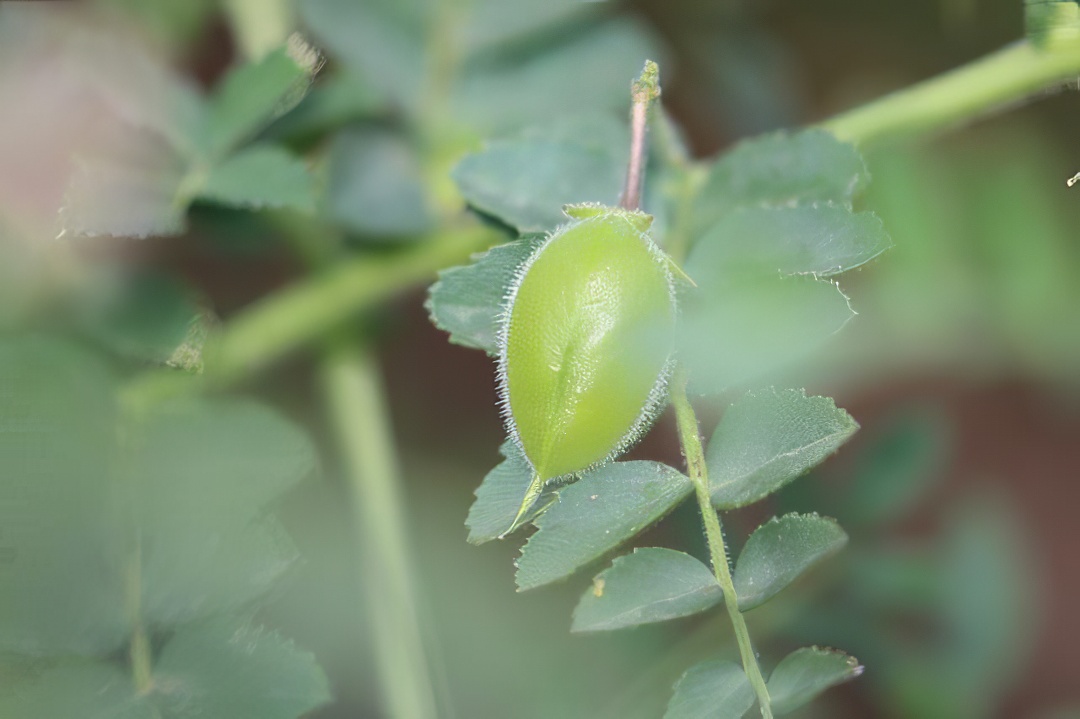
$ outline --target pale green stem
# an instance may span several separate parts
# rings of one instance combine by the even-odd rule
[[[826,120],[820,126],[846,141],[863,144],[901,135],[925,134],[950,128],[1014,105],[1032,96],[1077,79],[1080,74],[1080,42],[1041,50],[1027,41],[1020,41],[965,65]]]
[[[133,629],[129,647],[129,654],[132,670],[133,682],[136,692],[141,695],[149,693],[152,687],[152,647],[142,617],[141,536],[136,535],[134,548],[128,562],[127,573],[127,608]]]
[[[382,390],[380,374],[373,357],[365,350],[346,345],[327,352],[321,367],[321,389],[330,414],[349,487],[357,545],[363,549],[361,577],[368,599],[368,623],[374,635],[374,651],[386,715],[395,719],[432,719],[438,715],[422,633],[419,606],[414,590],[403,499],[401,495],[399,470],[388,420],[388,408]]]
[[[686,459],[689,476],[693,483],[702,518],[715,576],[722,590],[725,606],[733,626],[745,672],[755,693],[763,719],[772,719],[771,703],[768,691],[754,652],[744,618],[738,607],[738,601],[731,574],[719,515],[712,506],[708,484],[707,471],[696,415],[686,393],[686,377],[680,367],[673,382],[671,400],[675,409],[679,436]]]
[[[228,384],[250,376],[301,347],[314,343],[356,316],[410,287],[433,278],[439,269],[468,261],[471,255],[505,239],[499,231],[481,226],[471,226],[463,229],[449,230],[418,244],[417,248],[386,256],[365,255],[340,261],[336,266],[275,293],[257,302],[230,320],[219,335],[206,349],[206,376],[212,384]]]

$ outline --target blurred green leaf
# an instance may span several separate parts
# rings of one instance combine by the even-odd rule
[[[688,371],[691,391],[700,394],[718,393],[736,386],[767,381],[769,377],[805,361],[821,348],[825,341],[840,330],[854,315],[847,298],[837,285],[807,276],[772,277],[743,276],[713,287],[702,281],[697,292],[687,294],[676,330],[680,356]],[[694,279],[700,274],[695,267],[687,266],[686,271]]]
[[[262,719],[295,719],[328,702],[331,698],[327,679],[311,654],[301,650],[275,633],[227,618],[181,628],[165,646],[154,669],[155,701],[165,719],[201,719],[209,717],[258,717]]]
[[[516,579],[519,591],[530,589],[564,578],[616,547],[668,513],[692,491],[691,482],[685,475],[666,465],[647,461],[611,462],[587,473],[575,483],[559,490],[558,500],[535,521],[538,531],[529,538],[518,561]]]
[[[484,54],[465,61],[461,78],[450,97],[455,117],[467,126],[484,133],[503,132],[527,125],[545,125],[579,113],[616,113],[623,118],[628,107],[630,82],[639,75],[646,59],[655,59],[666,67],[660,45],[637,21],[623,17],[592,25],[582,25],[549,35],[556,43],[523,43],[513,52]],[[592,199],[587,197],[567,200],[572,203]],[[625,152],[629,145],[625,140],[620,147]],[[571,180],[573,175],[564,175],[561,180]]]
[[[510,50],[507,45],[521,45],[545,33],[565,32],[570,22],[579,23],[598,13],[601,3],[586,3],[579,0],[551,0],[539,3],[528,0],[479,0],[467,6],[468,18],[460,24],[460,43],[472,53],[502,49]]]
[[[508,440],[499,449],[505,460],[487,474],[475,492],[476,500],[470,508],[466,521],[469,532],[467,541],[477,545],[501,537],[514,522],[533,475],[532,469],[513,443]],[[557,489],[549,484],[542,491],[540,496],[523,518],[522,524],[532,521],[554,501]]]
[[[296,549],[275,518],[266,513],[267,505],[310,473],[314,465],[314,451],[303,432],[265,407],[242,401],[188,401],[165,406],[132,429],[130,472],[139,491],[138,507],[142,541],[143,611],[147,621],[156,626],[169,626],[213,613],[235,610],[266,592],[296,557]]]
[[[584,593],[574,612],[572,631],[578,632],[611,630],[687,616],[706,610],[722,600],[722,591],[710,569],[696,559],[684,553],[664,548],[638,548],[631,554],[616,558],[612,565],[594,578],[592,587]]]
[[[296,34],[285,45],[255,62],[233,68],[215,90],[208,104],[203,150],[212,158],[217,158],[253,137],[273,120],[291,109],[302,99],[320,62],[317,53]]]
[[[879,526],[907,515],[935,481],[940,479],[947,458],[950,432],[943,417],[932,412],[912,412],[891,420],[890,426],[880,431],[861,448],[854,472],[855,476],[844,492],[841,519],[861,523],[868,526]]]
[[[748,539],[736,563],[733,579],[740,610],[747,611],[764,603],[819,562],[837,552],[847,543],[848,537],[835,520],[812,514],[807,515],[789,514],[779,518],[775,517],[757,528]]]
[[[41,336],[7,336],[0,339],[0,438],[0,548],[0,651],[35,656],[65,654],[101,655],[121,645],[130,628],[123,601],[124,537],[117,531],[121,514],[115,501],[111,470],[115,459],[114,386],[110,374],[97,356],[65,341]]]
[[[354,0],[308,0],[297,4],[300,16],[315,39],[333,55],[353,71],[361,75],[385,96],[408,108],[413,108],[418,101],[427,73],[428,56],[425,47],[425,28],[412,22],[395,3],[374,1],[358,2]]]
[[[861,155],[852,145],[840,141],[825,131],[812,129],[793,133],[775,133],[744,141],[725,153],[715,162],[697,199],[695,217],[696,236],[702,235],[727,214],[737,208],[757,205],[788,206],[798,203],[832,202],[850,207],[853,198],[869,184],[869,175]]]
[[[729,661],[721,660],[711,660],[695,665],[686,671],[675,686],[674,693],[663,719],[741,719],[754,704],[755,699],[753,690],[741,667]]]
[[[120,279],[111,273],[103,278],[104,291],[80,293],[75,299],[79,304],[72,308],[75,322],[84,333],[117,355],[137,361],[166,364],[185,341],[193,323],[199,322],[200,311],[191,288],[173,276],[157,272],[141,272]]]
[[[329,214],[348,228],[361,233],[384,236],[406,236],[421,233],[430,227],[432,219],[425,193],[421,166],[415,150],[399,134],[379,129],[351,129],[338,134],[330,147],[327,196]]]
[[[426,306],[435,325],[450,334],[450,342],[482,350],[493,356],[497,354],[497,339],[499,318],[509,286],[517,270],[535,249],[538,242],[524,239],[495,247],[477,257],[472,264],[450,268],[439,273],[439,280],[431,286]]]
[[[627,130],[623,124],[607,116],[586,116],[531,129],[512,139],[489,142],[480,152],[465,157],[453,171],[453,177],[466,200],[480,211],[491,214],[522,232],[546,232],[567,221],[561,209],[565,204],[591,202],[613,205],[617,202],[623,181],[628,143]]]
[[[240,151],[212,167],[206,180],[199,192],[200,199],[223,205],[253,209],[288,207],[310,212],[314,210],[314,181],[303,160],[276,146],[265,145],[251,147]]]
[[[263,137],[274,140],[305,141],[319,141],[323,135],[336,130],[352,121],[371,118],[386,110],[382,98],[367,80],[348,70],[340,69],[329,76],[322,76],[297,106],[273,122],[263,133]]]
[[[838,650],[815,647],[805,647],[792,652],[778,664],[767,683],[774,713],[780,715],[789,713],[809,702],[826,689],[859,676],[863,670],[856,659]]]
[[[858,428],[858,424],[829,397],[807,397],[803,391],[767,389],[748,394],[728,407],[708,444],[706,455],[713,504],[722,509],[736,508],[758,501],[814,467],[839,448]]]
[[[892,245],[880,220],[870,212],[852,213],[848,207],[827,203],[806,206],[782,207],[748,207],[736,209],[722,217],[694,246],[687,263],[699,272],[730,275],[750,271],[787,274],[809,274],[818,277],[827,277],[861,266],[879,255]],[[699,282],[703,279],[695,275],[694,279]]]
[[[179,155],[166,138],[152,131],[118,121],[114,129],[119,136],[115,142],[108,142],[75,158],[60,213],[62,233],[71,236],[121,236],[142,237],[179,234],[183,231],[186,200],[179,195],[188,167],[188,160]]]
[[[35,674],[31,680],[7,685],[0,694],[0,716],[22,719],[155,719],[158,715],[148,698],[136,693],[129,674],[121,665],[102,662],[66,661]]]

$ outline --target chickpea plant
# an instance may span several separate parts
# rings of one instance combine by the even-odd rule
[[[830,456],[859,426],[829,399],[771,387],[745,393],[729,406],[705,449],[689,396],[744,387],[763,371],[805,354],[849,319],[853,310],[831,277],[875,258],[891,245],[878,218],[852,209],[852,201],[869,179],[856,149],[819,130],[774,135],[744,143],[714,163],[690,163],[668,124],[660,126],[661,151],[649,160],[644,149],[649,106],[659,94],[657,66],[650,62],[633,88],[629,167],[618,207],[610,181],[626,147],[625,130],[613,124],[603,137],[576,137],[564,127],[491,144],[459,165],[454,177],[473,207],[518,229],[522,238],[484,253],[473,264],[444,271],[429,293],[433,321],[457,343],[485,350],[496,358],[500,399],[509,439],[501,449],[505,459],[482,482],[467,520],[470,543],[501,539],[530,523],[536,527],[517,561],[516,586],[523,591],[558,581],[616,549],[694,494],[699,505],[711,556],[711,569],[687,553],[657,547],[637,548],[597,575],[574,611],[573,632],[606,631],[691,615],[723,603],[735,628],[743,666],[717,659],[689,668],[676,686],[667,717],[743,717],[756,703],[763,717],[786,714],[862,671],[855,659],[835,649],[804,647],[783,658],[767,673],[760,667],[743,617],[845,545],[848,537],[834,520],[813,514],[790,514],[767,521],[748,538],[732,569],[717,512],[758,502]],[[687,473],[655,461],[618,461],[669,402],[674,407]],[[588,196],[568,197],[528,176],[530,164],[546,151],[568,174],[583,164],[577,145],[596,169]],[[638,209],[646,160],[662,181],[644,194],[645,210]],[[554,211],[564,202],[562,225]]]

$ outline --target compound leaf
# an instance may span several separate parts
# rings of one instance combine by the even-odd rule
[[[848,207],[827,203],[789,207],[752,207],[738,208],[722,217],[695,245],[688,262],[699,272],[733,274],[751,271],[775,274],[809,274],[818,277],[828,277],[860,266],[875,258],[892,245],[880,219],[871,212],[853,213]],[[696,281],[701,282],[703,277],[695,276]]]
[[[803,515],[793,513],[779,518],[774,518],[759,527],[752,533],[737,560],[733,579],[740,610],[747,611],[765,602],[817,563],[837,552],[846,544],[848,537],[836,521],[813,514]]]
[[[710,660],[695,665],[685,672],[675,686],[674,693],[663,719],[740,719],[753,706],[755,699],[753,690],[742,668],[732,662],[723,660]]]
[[[268,145],[245,148],[213,167],[198,195],[201,199],[223,205],[251,209],[288,207],[311,212],[314,208],[314,181],[304,162],[280,147]]]
[[[805,647],[792,652],[778,664],[767,683],[774,713],[780,715],[789,713],[811,701],[826,689],[859,676],[863,670],[856,659],[838,650],[816,647]]]
[[[430,227],[432,220],[425,192],[420,162],[413,147],[397,134],[386,130],[355,129],[339,132],[331,147],[328,174],[327,200],[329,213],[350,230],[372,235],[399,237],[421,233]]]
[[[210,98],[207,109],[204,146],[206,154],[213,159],[219,157],[251,138],[272,121],[292,108],[302,99],[320,63],[318,55],[299,35],[294,35],[286,44],[256,62],[238,66],[229,72]]]
[[[0,695],[0,716],[33,719],[152,719],[157,716],[149,699],[136,693],[130,675],[121,665],[94,661],[66,661],[37,673],[31,672],[20,681],[6,685]]]
[[[303,432],[265,407],[245,401],[188,401],[163,406],[132,429],[130,470],[138,495],[138,513],[142,538],[143,612],[150,624],[168,626],[216,612],[233,610],[266,592],[296,557],[296,549],[276,519],[267,513],[267,505],[310,473],[314,466],[314,451]]]
[[[40,657],[63,654],[102,655],[114,650],[125,640],[130,628],[123,601],[124,544],[117,530],[120,512],[114,500],[111,470],[115,459],[115,383],[99,357],[65,341],[47,337],[10,335],[0,339],[0,394],[4,405],[0,417],[0,458],[3,480],[0,484],[0,651]]]
[[[568,220],[561,210],[565,204],[588,202],[614,205],[618,199],[625,170],[627,139],[627,130],[622,124],[607,116],[588,116],[528,130],[514,138],[488,142],[480,152],[466,156],[451,173],[461,193],[472,206],[496,217],[524,233],[549,231]]]
[[[439,273],[439,279],[430,289],[426,305],[434,325],[450,333],[450,341],[468,347],[481,349],[493,356],[497,353],[497,338],[499,318],[509,286],[517,270],[535,248],[535,241],[520,240],[495,247],[480,255],[473,264],[450,268]]]
[[[518,560],[516,580],[520,592],[564,578],[622,543],[665,515],[691,492],[692,486],[689,478],[667,465],[648,461],[611,462],[585,474],[575,483],[560,490],[558,498],[535,522],[539,530],[527,541]]]
[[[790,206],[799,203],[833,202],[850,207],[853,198],[867,186],[869,177],[863,158],[853,145],[841,141],[827,131],[812,129],[794,133],[779,132],[743,141],[720,157],[714,164],[697,199],[695,218],[698,236],[703,234],[725,215],[737,208],[761,205]]]
[[[244,622],[226,619],[219,619],[180,629],[165,646],[154,670],[155,700],[165,719],[200,719],[204,717],[260,717],[264,719],[296,719],[330,700],[328,681],[312,655],[298,648],[275,633]]]
[[[687,616],[710,608],[722,600],[722,590],[707,566],[685,553],[663,548],[638,548],[633,553],[615,559],[611,567],[595,577],[591,588],[585,592],[575,609],[572,630],[576,632],[610,630]]]
[[[477,499],[470,508],[466,521],[469,532],[467,541],[473,544],[481,544],[501,537],[514,522],[532,478],[532,469],[511,441],[506,441],[499,450],[506,459],[487,474],[475,493]],[[531,521],[554,500],[556,490],[549,486],[544,489],[533,508],[523,519],[522,525]]]
[[[765,497],[815,466],[839,448],[858,428],[858,424],[828,397],[807,397],[802,390],[777,390],[772,388],[749,393],[728,408],[709,442],[706,456],[712,500],[717,508],[728,509],[748,505]]]

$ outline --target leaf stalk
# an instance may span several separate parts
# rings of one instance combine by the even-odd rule
[[[767,687],[750,640],[748,629],[739,607],[730,569],[721,523],[717,511],[712,507],[707,475],[707,469],[696,415],[687,395],[685,372],[679,367],[673,382],[671,400],[676,413],[677,427],[681,445],[685,456],[689,475],[695,487],[695,492],[702,518],[715,576],[722,589],[725,606],[732,623],[737,640],[744,670],[755,693],[763,719],[772,719],[771,702]]]

